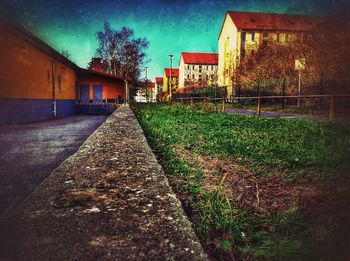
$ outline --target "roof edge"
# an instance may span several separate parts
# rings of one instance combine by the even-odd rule
[[[80,67],[72,61],[71,60],[67,58],[58,51],[52,47],[33,33],[22,26],[16,23],[11,22],[1,19],[0,22],[6,28],[12,31],[24,40],[29,43],[40,49],[42,51],[65,64],[68,66],[72,67],[75,69],[79,69]]]

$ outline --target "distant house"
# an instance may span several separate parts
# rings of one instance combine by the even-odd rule
[[[182,52],[181,54],[179,68],[179,87],[182,88],[189,85],[199,84],[200,85],[211,85],[217,83],[218,56],[218,54],[214,53],[196,53]]]
[[[163,82],[163,92],[167,93],[170,89],[170,78],[172,79],[171,88],[172,86],[172,91],[176,90],[178,88],[179,76],[179,70],[178,68],[174,68],[170,69],[171,68],[166,68],[164,69]],[[169,76],[171,75],[172,77]]]
[[[155,85],[156,89],[155,87],[156,93],[156,95],[160,95],[163,91],[163,77],[156,77],[155,79],[155,83],[156,87]]]
[[[221,86],[227,86],[229,96],[233,95],[233,82],[232,78],[235,69],[240,60],[244,58],[246,54],[255,50],[261,45],[265,45],[270,41],[289,42],[287,41],[298,40],[302,41],[313,29],[319,22],[319,18],[301,15],[277,14],[229,11],[226,14],[219,36],[219,53],[218,84]]]
[[[156,82],[150,82],[150,83],[147,89],[148,101],[151,102],[156,102],[157,93]]]
[[[46,119],[54,117],[63,117],[76,114],[77,103],[82,102],[87,103],[94,102],[98,103],[105,102],[120,102],[124,99],[127,88],[127,83],[124,79],[109,75],[96,71],[83,69],[78,66],[31,33],[18,26],[6,23],[0,20],[0,120],[0,124],[27,122]]]
[[[136,95],[134,98],[136,102],[156,102],[156,83],[154,82],[149,81],[147,85],[148,86],[141,86],[139,90],[137,90]]]

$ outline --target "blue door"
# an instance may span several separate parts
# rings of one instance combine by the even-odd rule
[[[103,90],[102,85],[94,85],[93,88],[93,99],[94,103],[98,103],[103,102]]]
[[[89,103],[90,101],[89,89],[89,85],[80,85],[80,102]]]

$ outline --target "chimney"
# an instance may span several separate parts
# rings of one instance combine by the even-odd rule
[[[92,58],[92,70],[93,70],[97,72],[102,72],[102,69],[101,58]]]

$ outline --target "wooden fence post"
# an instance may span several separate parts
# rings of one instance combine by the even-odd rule
[[[258,117],[260,117],[261,113],[261,98],[259,95],[258,99],[257,114]]]
[[[183,98],[181,96],[180,102],[181,100],[181,104],[183,104]]]
[[[285,107],[285,93],[286,85],[286,81],[283,77],[282,88],[282,97],[283,95],[282,102],[282,109],[286,108]]]
[[[225,112],[225,99],[223,96],[222,101],[222,112]]]
[[[190,102],[190,106],[193,107],[193,97],[191,97]]]
[[[203,99],[203,109],[207,109],[207,99],[205,96]]]
[[[330,122],[333,122],[335,117],[336,100],[333,90],[330,97],[330,104],[329,119]]]

